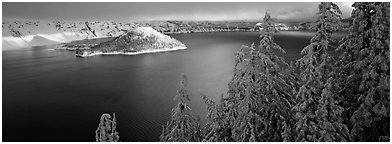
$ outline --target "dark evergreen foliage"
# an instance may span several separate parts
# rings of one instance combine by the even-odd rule
[[[232,131],[232,137],[234,141],[291,141],[292,127],[294,124],[292,106],[296,104],[295,91],[297,85],[290,81],[284,68],[289,66],[282,57],[275,55],[274,51],[279,51],[285,53],[283,49],[273,41],[273,34],[277,32],[271,20],[270,14],[266,13],[262,27],[258,49],[253,44],[249,47],[244,45],[236,55],[236,64],[232,81],[229,84],[229,107],[234,110],[232,116],[234,120],[231,125],[234,129]]]
[[[112,121],[111,118],[110,114],[103,113],[100,119],[100,121],[99,126],[96,131],[96,137],[95,135],[96,141],[97,142],[115,142],[119,141],[119,136],[117,131],[116,130],[116,119],[115,114],[114,112],[113,117]]]
[[[349,35],[343,39],[339,49],[345,52],[337,63],[337,70],[340,76],[336,78],[339,84],[339,96],[341,99],[341,104],[344,108],[345,122],[349,127],[354,141],[382,141],[389,139],[390,133],[389,127],[390,121],[390,98],[389,93],[390,87],[389,83],[390,78],[389,70],[390,60],[389,56],[390,34],[390,18],[389,14],[390,10],[390,6],[389,2],[359,2],[353,4],[354,9],[352,13],[353,20],[349,28]]]
[[[202,97],[204,101],[207,105],[208,111],[207,118],[207,122],[204,127],[204,137],[202,141],[205,142],[229,142],[234,141],[231,136],[232,136],[231,131],[233,130],[231,126],[234,120],[234,118],[229,115],[231,111],[227,105],[227,101],[225,101],[222,94],[220,104],[216,104],[213,100],[209,99],[207,96],[203,95]]]
[[[311,40],[311,44],[304,48],[301,53],[304,56],[298,60],[297,63],[300,67],[301,71],[300,75],[301,79],[301,88],[296,96],[302,100],[294,108],[296,111],[296,128],[297,134],[296,141],[349,141],[348,129],[347,126],[342,123],[341,115],[343,108],[339,106],[336,95],[332,88],[333,75],[331,66],[332,58],[327,52],[329,44],[331,41],[332,32],[339,28],[340,15],[341,13],[338,6],[336,4],[329,2],[322,2],[319,6],[319,14],[317,22],[315,26],[316,34]]]

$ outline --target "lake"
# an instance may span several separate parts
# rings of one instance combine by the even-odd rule
[[[99,56],[88,58],[76,58],[73,52],[61,50],[51,50],[52,46],[37,47],[7,51],[3,51],[2,57],[3,74],[2,113],[3,141],[95,141],[95,131],[98,126],[100,116],[104,113],[116,113],[117,127],[120,137],[120,141],[158,141],[162,128],[170,118],[170,111],[177,102],[173,100],[179,85],[182,72],[188,76],[188,87],[192,95],[190,105],[194,113],[204,119],[206,111],[206,106],[202,101],[200,93],[207,95],[217,102],[222,94],[227,94],[227,85],[233,75],[235,52],[243,45],[258,44],[258,32],[216,32],[214,33],[195,33],[170,35],[186,44],[188,49],[178,51],[130,56]],[[309,45],[309,39],[313,36],[313,32],[285,31],[275,35],[275,41],[287,52],[283,56],[289,61],[294,61],[300,58],[300,52],[304,46]]]

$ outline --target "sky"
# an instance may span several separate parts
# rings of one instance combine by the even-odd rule
[[[285,2],[201,2],[127,2],[72,2],[68,3],[50,2],[2,2],[2,16],[3,20],[21,20],[25,19],[34,20],[86,20],[125,21],[139,21],[162,20],[213,20],[220,21],[225,20],[229,21],[234,20],[246,20],[253,21],[262,20],[266,11],[270,12],[273,17],[281,21],[293,22],[306,21],[314,19],[318,10],[318,3],[304,2],[297,2],[293,3]],[[352,2],[348,3],[337,3],[343,13],[342,18],[348,18],[352,10],[351,6]]]

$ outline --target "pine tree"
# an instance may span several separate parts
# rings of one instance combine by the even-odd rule
[[[110,114],[103,113],[100,119],[100,121],[99,126],[96,131],[96,137],[95,135],[96,141],[97,142],[115,142],[119,141],[119,136],[117,131],[116,130],[116,119],[115,114],[114,112],[113,117],[112,121],[111,118]]]
[[[232,128],[230,124],[235,120],[233,119],[232,119],[228,116],[229,108],[226,104],[227,104],[227,102],[222,93],[220,103],[216,104],[215,102],[204,95],[202,97],[204,101],[207,105],[208,114],[207,115],[207,121],[204,127],[204,137],[202,141],[205,142],[232,142],[233,140],[231,137],[232,133],[231,135]]]
[[[171,114],[171,118],[163,128],[162,133],[160,137],[160,140],[166,142],[195,142],[200,141],[200,137],[201,131],[200,125],[197,120],[192,114],[191,109],[188,104],[190,100],[190,94],[187,88],[187,79],[186,75],[183,75],[182,78],[180,86],[180,90],[178,90],[175,99],[178,100],[178,104],[172,109]]]
[[[342,99],[341,104],[345,109],[344,113],[345,117],[345,122],[349,127],[354,141],[378,141],[384,139],[388,139],[390,134],[389,125],[390,108],[389,85],[389,64],[390,26],[390,18],[389,14],[390,10],[390,6],[389,2],[359,2],[353,4],[354,9],[352,13],[353,20],[349,28],[349,35],[343,39],[339,49],[344,52],[337,63],[339,75],[339,94]]]
[[[333,74],[331,70],[332,57],[328,54],[327,50],[331,41],[332,32],[338,29],[340,24],[340,17],[341,13],[338,6],[336,4],[329,2],[322,2],[319,6],[319,14],[318,19],[314,27],[317,31],[315,35],[311,40],[311,44],[304,48],[301,53],[304,56],[298,60],[296,64],[300,66],[301,87],[298,93],[297,97],[301,99],[299,103],[294,108],[296,112],[296,118],[297,122],[295,128],[298,134],[296,141],[349,141],[347,125],[342,124],[342,120],[341,115],[343,108],[339,106],[335,92],[332,87],[333,83]]]
[[[230,110],[227,116],[235,119],[231,125],[234,129],[232,131],[232,138],[236,141],[291,141],[292,135],[292,127],[294,123],[294,116],[291,108],[296,102],[294,97],[296,88],[293,82],[288,81],[290,78],[284,74],[289,74],[283,69],[289,67],[282,57],[275,55],[275,51],[285,52],[280,46],[273,41],[273,34],[277,32],[270,15],[266,13],[262,27],[260,38],[260,42],[257,51],[253,43],[250,47],[244,46],[237,53],[233,79],[229,84],[229,89],[228,106]]]

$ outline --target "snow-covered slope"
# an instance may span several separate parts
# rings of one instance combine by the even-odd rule
[[[36,46],[49,45],[58,44],[61,42],[57,41],[56,41],[49,39],[46,38],[38,35],[37,35],[35,36],[34,36],[32,40],[28,42],[28,45],[31,46]]]
[[[41,34],[29,35],[20,37],[8,36],[2,37],[2,50],[8,50],[22,48],[26,48],[34,46],[50,45],[54,44],[58,44],[66,42],[70,42],[76,40],[83,39],[83,37],[76,33],[66,32],[61,32],[63,33],[45,34]]]
[[[113,37],[125,34],[127,30],[133,29],[139,25],[131,23],[111,22],[85,22],[63,21],[12,21],[8,22],[6,21],[2,23],[2,43],[3,41],[2,48],[4,50],[15,48],[32,47],[30,46],[34,46],[29,43],[35,36],[39,36],[49,40],[59,43],[67,42],[89,38]],[[54,42],[44,41],[43,40],[42,44],[38,43],[34,43],[34,45],[42,45],[51,44]]]
[[[82,57],[100,55],[113,55],[117,54],[130,55],[159,52],[172,51],[177,50],[186,49],[185,45],[179,41],[171,37],[158,32],[150,27],[138,27],[128,31],[128,33],[119,36],[110,41],[104,42],[83,51],[77,51],[78,56]]]
[[[179,41],[171,37],[158,32],[152,28],[150,27],[138,27],[131,30],[127,33],[123,35],[121,35],[110,41],[102,43],[98,45],[91,48],[92,50],[109,51],[129,50],[134,51],[140,51],[150,49],[174,48],[175,47],[184,47],[186,46]]]

